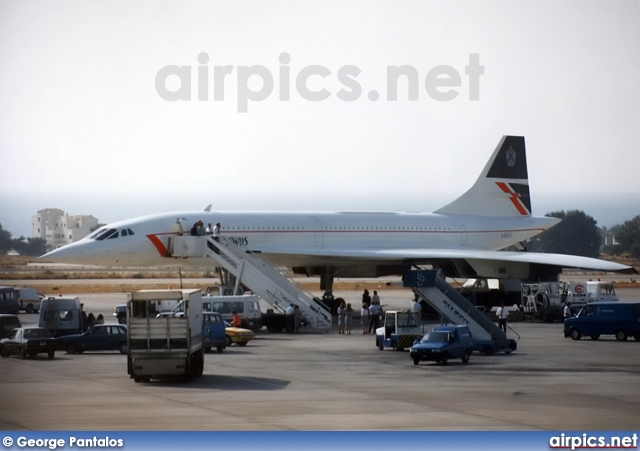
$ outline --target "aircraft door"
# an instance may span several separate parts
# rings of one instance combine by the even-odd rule
[[[312,227],[315,233],[315,246],[322,247],[324,243],[324,237],[323,226],[319,218],[315,216],[310,216]]]
[[[462,225],[461,225],[460,229],[461,233],[461,246],[464,247],[469,245],[468,238],[468,232],[466,226]]]

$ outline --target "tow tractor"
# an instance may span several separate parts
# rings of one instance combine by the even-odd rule
[[[392,349],[401,351],[412,346],[415,341],[421,338],[424,334],[424,329],[421,323],[421,316],[419,312],[405,311],[389,311],[385,312],[384,321],[384,325],[376,330],[376,345],[380,351],[387,347],[391,347]]]

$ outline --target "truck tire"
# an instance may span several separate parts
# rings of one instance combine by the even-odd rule
[[[127,344],[128,343],[124,342],[119,345],[118,349],[121,354],[127,354],[128,348],[127,349]]]
[[[283,330],[283,326],[278,326],[270,324],[271,325],[267,325],[267,330],[272,333],[279,333]]]
[[[26,307],[26,313],[29,314],[33,313],[34,311],[34,309],[33,304],[29,303]]]
[[[224,351],[225,347],[226,346],[220,345],[219,344],[216,348],[216,349],[218,353],[222,353]]]
[[[49,351],[48,352],[48,358],[50,359],[54,359],[55,355],[55,350],[51,350]]]
[[[466,350],[461,358],[463,364],[467,364],[469,361],[471,352],[468,350]]]
[[[376,340],[376,344],[377,348],[381,351],[385,348],[384,347],[381,340]]]
[[[615,332],[615,336],[616,340],[621,341],[626,341],[628,337],[625,331],[620,329]]]
[[[574,340],[580,340],[582,335],[580,331],[580,330],[574,328],[569,331],[569,336]]]
[[[420,359],[418,358],[414,358],[413,361],[414,365],[419,365],[419,363]]]
[[[80,352],[80,349],[78,345],[73,343],[71,343],[67,345],[65,350],[67,354],[76,354]]]

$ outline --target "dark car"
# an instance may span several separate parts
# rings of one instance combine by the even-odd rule
[[[0,339],[9,337],[12,331],[17,328],[21,328],[21,324],[18,316],[11,314],[0,314]]]
[[[410,349],[410,356],[416,366],[421,360],[434,361],[438,363],[446,364],[449,359],[456,358],[460,358],[464,364],[468,363],[471,354],[473,350],[473,344],[470,329],[465,325],[447,325],[436,327],[413,345]]]
[[[46,353],[49,359],[53,359],[55,355],[56,345],[55,340],[47,329],[38,327],[29,327],[25,328],[17,328],[12,331],[9,337],[0,340],[0,354],[3,358],[12,355],[18,355],[22,358],[33,357],[40,353]]]
[[[69,354],[81,353],[87,351],[117,350],[123,354],[127,354],[127,327],[124,325],[107,325],[101,324],[92,326],[89,330],[81,334],[68,335],[55,339],[58,345],[58,349],[63,349]]]

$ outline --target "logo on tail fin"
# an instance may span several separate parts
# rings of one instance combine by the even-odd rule
[[[496,182],[496,184],[504,193],[509,195],[509,198],[517,210],[521,215],[526,216],[531,214],[531,209],[528,185],[519,184],[502,182]]]

